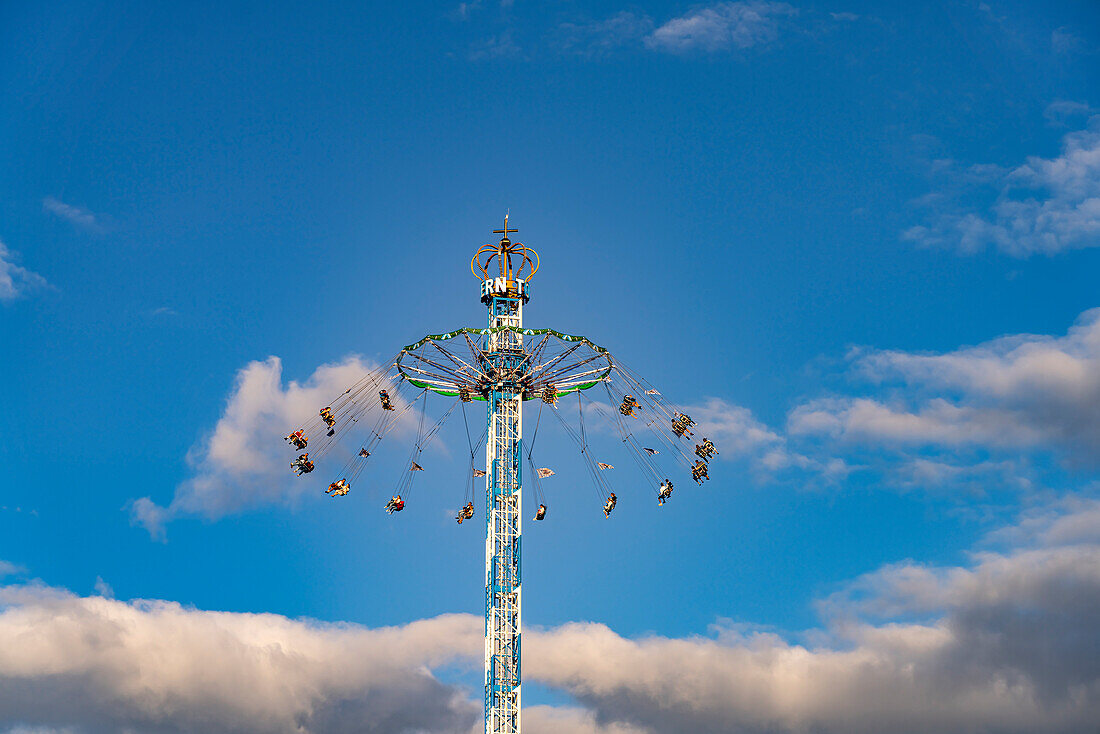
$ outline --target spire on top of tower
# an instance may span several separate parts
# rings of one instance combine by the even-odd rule
[[[503,229],[495,229],[492,233],[503,235],[497,245],[487,244],[481,247],[471,260],[471,269],[474,275],[483,281],[482,296],[484,300],[494,294],[527,300],[527,283],[539,268],[539,256],[534,250],[519,242],[512,242],[507,235],[517,233],[518,229],[509,227],[509,216],[506,212]]]
[[[517,233],[519,229],[508,229],[509,212],[506,212],[504,220],[504,228],[500,230],[493,230],[493,233],[497,233],[504,234],[500,242],[501,245],[510,244],[510,240],[508,238],[508,233]]]

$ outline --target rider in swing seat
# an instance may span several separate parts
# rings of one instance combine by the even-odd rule
[[[603,508],[604,513],[605,517],[609,517],[611,513],[614,509],[617,503],[617,498],[615,494],[611,493],[608,498]]]

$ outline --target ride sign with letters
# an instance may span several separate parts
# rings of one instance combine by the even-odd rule
[[[528,298],[526,282],[522,279],[510,280],[502,276],[501,277],[491,278],[482,281],[481,293],[482,299],[487,299],[495,296]]]

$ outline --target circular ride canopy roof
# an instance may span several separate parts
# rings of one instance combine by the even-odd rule
[[[459,396],[465,393],[470,399],[485,400],[491,390],[503,384],[526,400],[544,398],[551,389],[555,397],[590,388],[608,379],[614,365],[610,352],[582,336],[565,334],[551,329],[535,329],[507,326],[487,328],[465,328],[443,334],[429,335],[403,349],[396,359],[396,368],[411,384],[447,396]],[[508,330],[524,337],[519,349],[495,351],[492,357],[487,349],[488,335]],[[501,353],[510,358],[500,360]]]

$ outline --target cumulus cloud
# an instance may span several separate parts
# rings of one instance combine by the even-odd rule
[[[258,734],[338,734],[342,732],[471,734],[481,729],[480,693],[443,683],[431,671],[442,666],[477,667],[482,657],[482,618],[466,614],[445,615],[395,627],[375,628],[289,619],[280,615],[210,612],[156,600],[118,601],[100,596],[80,597],[62,589],[29,585],[0,587],[0,731],[29,733],[113,734],[120,731]],[[572,707],[531,706],[524,710],[524,728],[534,734],[645,734],[650,730],[621,724],[597,722],[592,712]]]
[[[866,575],[822,603],[828,628],[806,636],[817,644],[795,645],[772,633],[720,628],[715,639],[623,638],[601,624],[571,624],[544,633],[529,645],[529,675],[565,690],[596,712],[597,720],[622,721],[661,731],[743,732],[1080,732],[1095,724],[1100,711],[1100,546],[1093,543],[1020,547],[1002,554],[977,553],[971,565],[945,568],[903,563]],[[1081,525],[1080,507],[1052,510],[1058,522]]]
[[[745,626],[717,624],[708,636],[626,638],[600,623],[586,622],[524,632],[525,679],[569,694],[579,706],[526,708],[525,727],[534,734],[653,734],[661,732],[922,733],[1082,732],[1100,717],[1100,500],[1072,495],[1032,509],[993,539],[1006,549],[976,551],[964,565],[943,567],[904,561],[857,578],[819,603],[825,627],[803,633],[803,643]],[[480,692],[445,684],[432,671],[445,667],[477,669],[482,655],[482,620],[474,615],[448,615],[380,629],[288,619],[279,615],[208,612],[165,601],[120,601],[34,585],[0,587],[0,726],[46,727],[92,733],[132,730],[152,732],[477,732]]]
[[[903,404],[892,406],[870,398],[823,398],[797,406],[789,415],[789,431],[793,434],[824,434],[843,441],[906,444],[912,445],[987,446],[1006,448],[1033,447],[1041,444],[1045,435],[1028,426],[1016,424],[1014,415],[1005,411],[961,407],[941,398],[932,399],[918,409],[912,410]]]
[[[733,405],[719,398],[711,398],[701,404],[697,404],[685,409],[698,424],[696,430],[700,436],[706,435],[722,445],[722,455],[731,458],[739,458],[767,452],[784,444],[783,438],[754,417],[751,411],[741,406]]]
[[[815,434],[853,442],[951,447],[974,446],[1004,450],[1056,449],[1081,462],[1093,462],[1100,453],[1100,308],[1084,312],[1064,336],[1015,335],[941,354],[922,354],[890,350],[855,350],[851,356],[851,368],[856,375],[887,386],[898,383],[893,402],[867,397],[824,398],[796,406],[788,418],[791,434]]]
[[[53,197],[46,197],[43,201],[43,209],[69,222],[78,228],[97,233],[102,232],[104,228],[102,223],[94,213],[85,208],[64,203]]]
[[[17,254],[8,249],[4,243],[0,240],[0,302],[10,302],[32,290],[49,286],[46,280],[40,275],[15,264]]]
[[[978,166],[960,171],[952,164],[940,166],[941,174],[954,178],[948,185],[963,188],[968,195],[979,195],[988,190],[994,195],[994,203],[985,210],[959,207],[947,192],[938,192],[940,201],[934,206],[929,223],[913,227],[904,233],[902,238],[929,246],[949,246],[968,253],[992,246],[1012,256],[1023,257],[1038,253],[1049,255],[1072,249],[1100,246],[1100,114],[1090,118],[1086,129],[1069,133],[1063,137],[1061,155],[1050,159],[1031,157],[1011,170],[1001,171],[997,166]]]
[[[853,610],[883,618],[904,615],[940,615],[933,626],[950,634],[954,646],[940,651],[935,661],[942,671],[940,679],[949,684],[971,685],[976,676],[989,677],[991,670],[1007,689],[1027,692],[1037,704],[1052,712],[1067,712],[1080,700],[1100,701],[1100,632],[1100,501],[1072,496],[1041,512],[1040,523],[1032,515],[1000,535],[1026,544],[1001,553],[976,552],[969,567],[938,568],[909,562],[887,567],[863,577],[823,605],[827,609]]]
[[[479,706],[454,687],[439,682],[428,670],[460,657],[474,659],[481,651],[481,621],[471,615],[450,615],[391,628],[374,629],[291,620],[277,615],[206,612],[163,601],[122,602],[100,597],[81,598],[60,590],[35,585],[0,589],[0,724],[34,727],[70,727],[87,734],[127,731],[160,732],[469,732],[479,717]]]
[[[686,407],[686,412],[697,422],[696,435],[700,438],[704,436],[711,438],[720,452],[719,459],[732,460],[747,460],[760,475],[773,476],[787,469],[798,469],[816,473],[828,479],[839,479],[846,475],[849,469],[840,458],[832,458],[823,460],[813,459],[790,449],[787,439],[754,417],[749,409],[729,403],[719,398],[710,398],[702,403]]]
[[[156,537],[162,537],[165,523],[181,514],[202,516],[214,519],[249,508],[274,504],[292,504],[302,496],[306,486],[289,472],[286,445],[281,439],[290,430],[316,415],[318,409],[376,367],[353,355],[337,363],[321,365],[304,383],[292,381],[283,387],[281,361],[276,357],[250,363],[239,371],[224,412],[212,431],[187,456],[195,475],[177,487],[172,501],[166,506],[157,505],[150,497],[139,498],[131,504],[132,518]]]
[[[646,45],[653,49],[675,52],[684,52],[696,50],[711,52],[732,49],[745,49],[775,41],[779,34],[780,24],[783,19],[797,14],[797,10],[785,3],[777,2],[750,1],[720,3],[695,9],[684,15],[671,19],[654,30],[646,39]]]
[[[383,734],[410,732],[468,734],[480,730],[480,693],[440,682],[430,670],[444,666],[475,667],[481,662],[482,618],[463,614],[445,615],[396,627],[376,628],[289,619],[278,615],[210,612],[157,600],[118,601],[100,596],[80,597],[62,589],[31,585],[0,587],[0,726],[4,732],[67,732],[89,734],[124,731],[163,732],[307,733],[372,732]],[[649,729],[597,721],[591,711],[573,707],[530,706],[524,710],[524,728],[534,734],[646,734]]]
[[[1046,547],[1085,544],[1100,545],[1100,500],[1089,496],[1068,495],[1054,501],[1026,509],[1016,524],[990,532],[987,538],[989,543],[1014,547],[1026,546],[1033,547]]]

